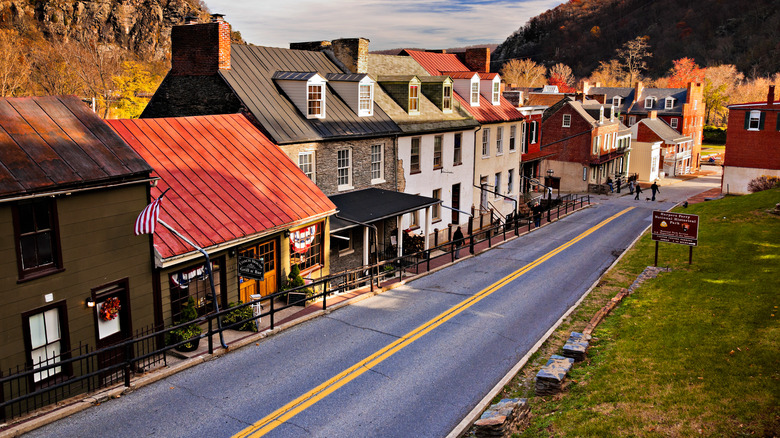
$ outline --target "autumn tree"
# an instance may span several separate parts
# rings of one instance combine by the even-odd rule
[[[546,68],[529,59],[525,59],[521,60],[513,59],[503,65],[500,72],[502,78],[508,84],[512,84],[519,87],[538,87],[544,85],[546,78]]]
[[[27,48],[23,40],[15,30],[0,30],[0,95],[4,97],[24,95],[31,68]]]
[[[667,86],[669,88],[685,88],[690,82],[698,83],[702,83],[705,76],[705,70],[698,66],[693,59],[685,57],[680,59],[673,61],[673,67],[669,72],[669,80]]]
[[[652,57],[652,53],[650,52],[648,43],[649,37],[645,36],[640,36],[623,44],[621,48],[616,50],[617,56],[621,63],[621,67],[627,74],[626,78],[628,81],[627,86],[632,86],[641,76],[641,72],[647,69],[646,58]]]
[[[571,87],[574,83],[575,79],[571,68],[563,63],[556,63],[549,71],[551,81],[553,77],[567,86]]]
[[[720,65],[706,68],[704,80],[703,95],[705,106],[705,123],[711,125],[723,126],[726,124],[728,111],[726,107],[732,99],[738,85],[740,85],[744,79],[744,75],[738,71],[734,65]]]
[[[73,44],[60,41],[49,42],[42,40],[31,44],[30,59],[32,68],[30,78],[35,87],[35,94],[56,95],[68,95],[72,94],[81,95],[84,87],[81,80],[70,65],[65,55],[70,51]]]
[[[591,75],[588,81],[594,84],[599,82],[601,86],[608,87],[618,87],[624,84],[626,75],[621,66],[619,61],[614,59],[608,62],[603,61],[599,63],[599,66]]]
[[[113,77],[113,81],[116,87],[117,92],[113,107],[115,111],[112,115],[118,118],[135,118],[139,117],[149,100],[151,94],[157,87],[161,81],[160,77],[153,76],[145,66],[137,62],[129,61],[122,64],[122,73]]]

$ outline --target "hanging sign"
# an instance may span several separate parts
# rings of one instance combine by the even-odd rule
[[[290,241],[292,250],[296,253],[301,254],[305,254],[311,246],[316,236],[317,230],[317,223],[308,227],[290,233]]]
[[[241,277],[259,280],[264,280],[264,261],[262,257],[258,259],[250,257],[238,256],[238,272]]]

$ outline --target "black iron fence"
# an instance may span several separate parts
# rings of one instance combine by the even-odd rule
[[[272,331],[277,325],[276,317],[279,312],[289,308],[314,303],[326,310],[329,297],[338,293],[361,288],[373,289],[425,272],[455,260],[457,243],[450,241],[419,252],[385,260],[373,265],[337,273],[316,280],[306,285],[268,295],[252,302],[242,303],[228,309],[202,316],[196,320],[159,330],[150,327],[139,331],[130,339],[96,351],[88,345],[82,345],[55,358],[49,358],[47,362],[0,372],[0,420],[6,421],[75,396],[122,383],[128,387],[133,376],[166,364],[170,350],[206,338],[209,355],[214,353],[214,335],[222,335],[217,320],[253,305],[252,311],[241,313],[249,316],[221,324],[221,330],[239,329],[267,317]],[[461,243],[460,251],[474,253],[502,242],[522,231],[530,231],[535,225],[532,216],[513,215],[488,225],[484,220],[470,220],[467,233]],[[557,219],[590,203],[590,196],[569,196],[555,200],[542,215],[548,222]],[[207,328],[204,332],[189,339],[178,339],[171,336],[171,332],[186,327],[194,323]],[[57,374],[41,384],[35,376]],[[268,304],[263,311],[257,311],[261,302]]]

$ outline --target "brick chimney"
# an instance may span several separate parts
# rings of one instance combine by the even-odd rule
[[[592,87],[589,81],[583,81],[582,89],[582,93],[587,96],[589,92],[591,87]]]
[[[767,101],[767,105],[772,105],[775,99],[774,95],[775,87],[774,85],[770,85],[768,88]]]
[[[648,112],[648,118],[652,120],[655,120],[657,117],[657,110],[653,110]]]
[[[463,56],[463,62],[471,71],[480,72],[490,72],[490,48],[468,48]]]
[[[641,81],[637,81],[635,85],[635,89],[634,98],[632,103],[636,103],[640,97],[644,87]]]
[[[211,23],[192,24],[173,26],[171,33],[171,67],[170,74],[178,76],[189,75],[214,75],[220,70],[230,70],[231,42],[231,26],[218,14],[213,14]]]

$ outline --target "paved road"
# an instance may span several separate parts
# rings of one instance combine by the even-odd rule
[[[718,185],[719,176],[662,186],[659,202],[635,201],[628,195],[599,196],[598,204],[476,257],[470,258],[399,288],[336,311],[176,375],[33,432],[28,436],[85,437],[99,436],[224,437],[240,433],[278,409],[391,344],[394,348],[370,363],[361,364],[337,383],[322,386],[306,406],[261,430],[274,437],[440,437],[445,436],[585,292],[624,249],[649,225],[652,209],[667,209],[680,200]],[[531,269],[517,271],[547,254],[549,258]],[[489,287],[514,272],[516,277],[500,287]],[[571,245],[551,257],[548,253],[564,245]],[[413,332],[422,325],[430,331]],[[605,225],[597,226],[609,217],[613,219]]]

